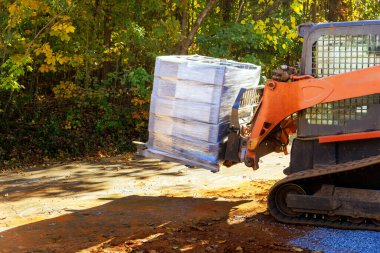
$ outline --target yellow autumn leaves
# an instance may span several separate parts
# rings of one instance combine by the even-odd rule
[[[55,36],[59,38],[63,41],[69,41],[70,39],[70,33],[74,33],[75,32],[75,28],[72,24],[71,22],[66,21],[63,23],[58,23],[54,24],[50,30],[49,34],[52,36]]]
[[[8,21],[8,25],[13,28],[20,24],[25,18],[32,17],[36,17],[38,12],[44,12],[46,13],[50,11],[50,8],[46,4],[41,1],[37,0],[16,0],[15,2],[9,5],[8,10],[10,17]]]
[[[41,47],[37,47],[34,51],[37,57],[42,54],[45,56],[44,62],[39,68],[39,72],[45,73],[50,71],[55,73],[57,63],[63,65],[70,62],[72,66],[84,63],[83,62],[83,57],[79,55],[75,55],[70,57],[64,55],[63,52],[53,52],[53,51],[49,43],[44,43]],[[62,15],[59,18],[57,22],[53,24],[48,35],[58,37],[61,41],[68,42],[70,39],[70,34],[75,32],[75,28],[70,20],[70,17]]]
[[[291,16],[290,19],[290,26],[286,25],[284,20],[279,18],[275,20],[272,20],[268,18],[264,20],[250,21],[254,26],[255,32],[259,34],[263,34],[267,41],[263,43],[269,44],[273,44],[276,49],[279,42],[280,38],[285,38],[293,40],[298,38],[296,21],[295,17]],[[284,50],[287,48],[286,44],[282,44],[281,46]]]
[[[285,20],[281,18],[277,17],[266,17],[265,19],[253,20],[248,20],[251,18],[249,17],[241,21],[242,24],[249,22],[254,26],[254,30],[256,34],[264,35],[265,40],[266,41],[262,42],[268,45],[272,45],[277,50],[279,46],[283,49],[287,49],[287,45],[280,42],[283,38],[290,40],[294,40],[298,39],[297,29],[297,25],[296,16],[301,15],[303,8],[303,2],[300,0],[292,0],[290,3],[291,10],[294,12],[289,14],[289,20]],[[273,0],[259,0],[258,3],[260,5],[273,6],[274,2]]]
[[[84,63],[83,62],[83,56],[79,55],[74,55],[70,57],[68,56],[64,56],[62,52],[53,52],[49,43],[44,43],[43,45],[35,49],[34,52],[36,56],[44,55],[45,56],[44,63],[39,67],[39,71],[43,73],[50,72],[55,72],[57,63],[61,65],[63,65],[67,63],[71,64],[73,66]]]
[[[20,26],[29,21],[33,24],[36,24],[37,19],[46,23],[44,26],[40,24],[41,27],[36,30],[29,29],[25,29],[23,33],[14,33],[14,36],[19,36],[19,43],[24,45],[25,48],[31,48],[34,50],[35,56],[44,56],[43,60],[38,69],[41,73],[53,72],[57,71],[57,65],[71,64],[73,66],[77,66],[83,63],[83,56],[77,55],[68,55],[62,52],[53,50],[49,43],[38,44],[36,39],[40,36],[45,36],[49,35],[57,38],[63,42],[69,42],[76,29],[72,23],[69,16],[55,13],[49,6],[42,1],[38,0],[17,0],[10,4],[7,9],[9,14],[8,25],[8,29],[16,29]],[[71,5],[71,1],[66,1],[67,5]],[[41,19],[41,17],[49,17],[46,19]]]

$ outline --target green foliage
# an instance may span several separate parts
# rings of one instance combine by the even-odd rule
[[[18,55],[8,58],[0,67],[0,90],[13,91],[18,91],[25,87],[19,83],[19,79],[24,76],[25,72],[27,71],[31,72],[33,69],[29,64],[31,61],[31,59],[27,57],[21,57]]]
[[[147,83],[152,81],[151,75],[149,75],[145,69],[141,67],[138,67],[130,72],[129,75],[129,79],[131,83],[132,87],[132,88],[136,93],[138,95],[144,98],[148,98],[150,89],[147,87]]]
[[[299,56],[301,45],[301,41],[298,37],[296,30],[297,26],[302,20],[300,13],[302,8],[302,4],[296,0],[292,1],[290,5],[282,4],[278,2],[278,10],[275,10],[276,1],[267,1],[261,0],[257,2],[262,5],[260,12],[272,12],[271,15],[261,19],[255,19],[253,15],[242,16],[238,22],[232,22],[226,23],[224,27],[200,34],[197,38],[199,49],[202,54],[211,55],[218,57],[235,59],[239,61],[246,61],[263,66],[264,75],[271,75],[271,71],[282,63],[295,64]]]

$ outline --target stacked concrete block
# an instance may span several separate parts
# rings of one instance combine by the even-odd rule
[[[226,140],[229,122],[229,118],[233,104],[241,88],[249,88],[257,86],[259,81],[261,68],[255,65],[195,55],[189,56],[161,56],[156,59],[155,76],[150,109],[148,151],[173,158],[186,164],[192,165],[191,161],[203,164],[205,168],[218,168],[218,163],[223,157],[223,145]]]

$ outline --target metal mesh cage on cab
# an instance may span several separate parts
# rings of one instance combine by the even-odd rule
[[[315,25],[309,24],[301,25],[299,29],[299,34],[304,37],[301,72],[319,78],[343,73],[373,66],[380,65],[380,21],[361,21],[359,22],[348,22],[319,24]],[[320,104],[299,112],[298,119],[298,136],[304,137],[339,134],[377,130],[380,128],[380,94],[349,99],[328,103]]]

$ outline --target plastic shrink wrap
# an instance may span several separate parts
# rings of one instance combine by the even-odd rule
[[[259,82],[261,67],[251,64],[196,55],[188,56],[161,56],[156,59],[154,82],[150,108],[148,151],[153,154],[158,154],[163,157],[168,157],[184,164],[207,168],[216,171],[219,167],[219,161],[223,159],[223,148],[228,132],[229,118],[233,104],[241,88],[251,88],[257,86]]]

